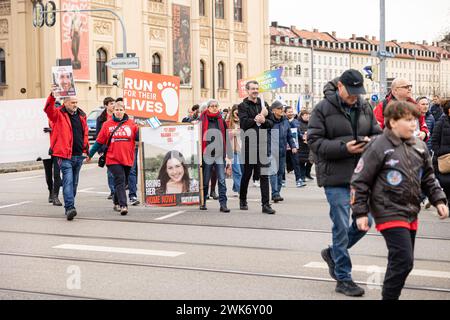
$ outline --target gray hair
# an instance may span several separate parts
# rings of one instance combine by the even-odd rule
[[[200,113],[203,113],[207,108],[208,107],[207,102],[204,102],[200,104],[200,108],[199,109]]]
[[[213,104],[217,104],[218,107],[219,105],[219,104],[218,100],[214,99],[211,99],[206,102],[207,107],[209,107]]]

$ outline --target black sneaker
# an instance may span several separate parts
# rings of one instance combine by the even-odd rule
[[[211,197],[215,200],[218,200],[219,198],[219,197],[215,191],[211,191],[210,196]]]
[[[203,211],[207,211],[207,209],[206,204],[204,204],[200,206],[200,210]]]
[[[77,214],[77,212],[75,208],[73,208],[66,211],[66,217],[68,221],[72,221]]]
[[[51,191],[49,194],[48,201],[49,203],[53,203],[53,194]]]
[[[220,212],[227,213],[231,212],[229,211],[231,210],[226,207],[228,206],[221,206],[220,208]]]
[[[285,199],[280,196],[276,196],[271,199],[276,203],[284,201],[284,200]]]
[[[276,211],[272,209],[270,205],[263,205],[262,210],[262,212],[266,214],[270,214],[272,215],[276,213]]]
[[[360,287],[351,280],[347,281],[338,281],[336,287],[335,291],[339,293],[341,293],[347,296],[355,297],[359,297],[364,295],[365,294],[365,290],[364,289]]]
[[[327,264],[329,269],[329,273],[331,277],[335,280],[337,280],[334,269],[335,269],[335,264],[333,259],[331,255],[331,249],[329,248],[327,248],[321,251],[321,255],[323,259]]]
[[[57,196],[56,195],[53,199],[53,205],[56,206],[62,206],[62,204]]]
[[[247,211],[249,210],[247,201],[242,201],[241,199],[240,204],[240,210]]]
[[[107,198],[108,200],[112,200],[114,195],[115,194],[111,193],[110,194]]]

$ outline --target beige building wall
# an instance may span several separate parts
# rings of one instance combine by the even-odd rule
[[[350,54],[348,53],[337,51],[336,52],[330,51],[326,51],[314,50],[314,71],[313,69],[314,77],[314,84],[313,88],[314,96],[314,103],[316,104],[322,100],[324,96],[323,91],[324,88],[327,83],[335,78],[340,76],[343,72],[349,68],[350,60]]]
[[[440,71],[440,96],[450,98],[450,59],[444,59],[446,60],[441,60]]]
[[[284,46],[272,46],[271,53],[272,60],[271,67],[274,68],[284,67],[284,72],[282,77],[287,86],[283,88],[276,90],[273,95],[274,98],[276,94],[280,94],[286,103],[286,104],[295,108],[297,104],[299,97],[302,96],[302,104],[307,108],[311,108],[311,101],[306,99],[306,96],[310,94],[311,80],[311,49],[306,47]],[[297,66],[300,66],[300,74],[297,73]]]
[[[436,93],[439,89],[439,74],[440,64],[439,62],[408,59],[395,59],[388,59],[387,76],[389,78],[399,78],[399,77],[408,79],[413,84],[413,95],[416,96],[423,95],[430,96]]]
[[[212,83],[212,26],[211,1],[206,1],[205,17],[199,16],[199,0],[90,0],[91,8],[107,8],[113,10],[124,19],[127,33],[127,51],[135,53],[140,59],[140,71],[151,72],[153,54],[158,53],[161,57],[163,74],[173,75],[172,14],[172,3],[191,7],[192,86],[181,90],[180,119],[184,116],[188,108],[213,96]],[[35,29],[32,24],[32,2],[28,0],[13,0],[9,7],[0,9],[0,47],[6,52],[6,85],[0,87],[1,99],[21,99],[40,98],[48,95],[51,85],[51,68],[61,56],[60,33],[60,15],[54,28],[45,27]],[[234,0],[225,0],[225,19],[215,19],[215,65],[222,61],[225,65],[225,89],[216,91],[216,97],[224,108],[242,100],[238,97],[236,68],[237,64],[243,65],[243,77],[256,75],[270,68],[270,42],[268,16],[268,0],[243,0],[243,22],[234,22]],[[118,97],[122,95],[121,90],[113,85],[113,75],[119,72],[108,68],[108,85],[97,84],[96,53],[101,47],[107,52],[109,60],[123,51],[121,23],[109,13],[91,13],[89,18],[90,62],[90,81],[76,81],[77,92],[80,104],[85,111],[89,111],[99,106],[106,96]],[[203,91],[200,87],[200,59],[206,63],[206,87]],[[57,9],[60,9],[60,1],[56,0]],[[216,89],[217,87],[217,66],[216,69]]]

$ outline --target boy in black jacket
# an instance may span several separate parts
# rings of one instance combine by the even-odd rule
[[[405,283],[406,279],[413,268],[415,239],[418,228],[418,221],[417,217],[420,210],[421,190],[425,193],[433,205],[437,207],[440,218],[445,220],[449,214],[446,197],[435,177],[429,153],[426,144],[414,135],[420,113],[415,106],[407,102],[392,102],[386,108],[384,115],[387,128],[382,135],[374,139],[368,146],[357,166],[351,181],[353,214],[357,219],[358,230],[369,231],[368,212],[375,218],[376,228],[383,235],[389,252],[387,269],[384,281],[382,294],[383,300],[398,300]]]

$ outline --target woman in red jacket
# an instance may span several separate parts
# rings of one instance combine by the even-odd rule
[[[138,128],[132,119],[131,121],[125,112],[125,108],[123,102],[116,102],[112,119],[104,123],[95,143],[91,149],[89,155],[89,161],[101,147],[103,145],[107,145],[112,134],[112,139],[108,148],[106,158],[106,165],[114,177],[115,192],[113,197],[114,205],[114,210],[121,213],[121,215],[127,215],[128,211],[126,192],[126,184],[132,166],[133,166],[135,154],[135,143],[138,139]]]

